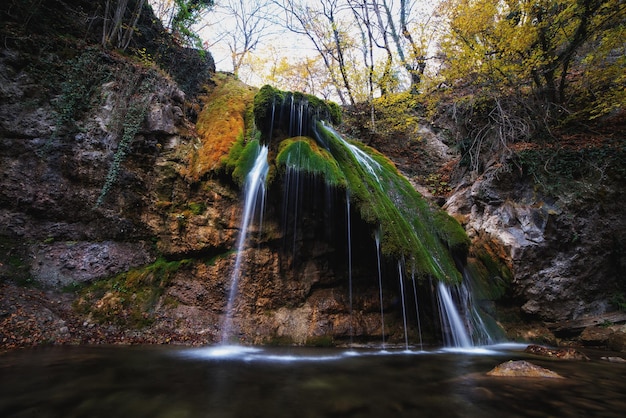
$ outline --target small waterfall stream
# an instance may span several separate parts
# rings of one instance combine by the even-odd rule
[[[381,263],[380,240],[380,228],[375,229],[375,241],[376,245],[377,265],[378,281],[379,295],[380,311],[381,319],[381,325],[382,345],[382,349],[385,350],[385,331],[384,310],[383,291],[382,276]]]
[[[461,315],[452,297],[450,287],[440,281],[437,286],[439,307],[443,333],[446,346],[458,348],[468,348],[474,345],[468,331],[466,324],[462,319]]]
[[[265,145],[260,147],[253,167],[247,176],[244,186],[244,200],[243,213],[236,250],[237,251],[235,265],[231,277],[230,290],[229,290],[224,322],[221,328],[221,341],[224,345],[231,336],[233,323],[234,305],[236,298],[243,256],[250,223],[254,217],[255,209],[259,206],[263,208],[265,196],[265,182],[269,167],[267,160],[268,149]]]
[[[411,279],[413,287],[414,299],[416,315],[417,326],[418,328],[419,340],[420,350],[424,351],[423,350],[423,347],[422,332],[420,315],[419,311],[419,307],[417,291],[417,286],[415,277],[415,273],[413,270],[412,274]]]

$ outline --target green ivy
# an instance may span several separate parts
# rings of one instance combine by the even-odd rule
[[[144,76],[138,88],[136,93],[127,98],[129,102],[127,106],[118,106],[118,116],[120,111],[125,110],[122,126],[121,138],[112,163],[107,174],[106,179],[96,203],[96,208],[103,203],[106,196],[116,182],[120,171],[121,165],[130,151],[130,145],[133,140],[140,129],[147,113],[152,97],[152,91],[154,88],[154,75],[150,73]]]

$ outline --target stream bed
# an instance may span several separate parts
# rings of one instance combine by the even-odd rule
[[[219,346],[202,348],[90,346],[22,349],[0,353],[0,417],[7,417],[273,417],[523,417],[622,417],[626,407],[626,364],[606,362],[599,357],[612,355],[605,352],[590,352],[588,362],[545,359],[523,353],[521,345],[503,345],[463,351],[444,350],[422,351],[359,349],[264,348]],[[524,359],[557,372],[566,379],[488,377],[485,373],[503,361]]]

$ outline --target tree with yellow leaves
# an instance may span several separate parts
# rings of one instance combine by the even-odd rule
[[[490,0],[446,0],[441,5],[440,12],[447,18],[448,30],[440,45],[445,65],[442,74],[449,84],[463,83],[513,92],[532,93],[548,103],[561,105],[566,102],[568,83],[571,79],[573,67],[588,54],[592,44],[607,51],[616,46],[625,24],[626,8],[622,0],[510,0],[498,2]]]

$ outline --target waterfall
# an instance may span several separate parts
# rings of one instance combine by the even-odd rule
[[[385,348],[385,333],[384,310],[383,294],[382,277],[381,264],[380,241],[380,228],[375,229],[375,237],[377,260],[378,283],[379,293],[379,297],[381,320],[382,346],[383,351]]]
[[[242,220],[240,225],[239,236],[237,241],[235,266],[232,273],[230,287],[226,309],[226,315],[221,328],[222,335],[221,341],[224,345],[231,336],[232,328],[234,304],[236,298],[243,254],[245,247],[247,235],[247,231],[254,214],[257,204],[263,207],[265,196],[265,182],[269,167],[267,160],[268,150],[267,146],[261,146],[252,168],[246,178],[244,186],[244,203]]]
[[[349,320],[350,344],[352,347],[353,341],[353,313],[352,274],[352,252],[351,229],[350,200],[349,191],[346,191],[346,201],[347,223],[347,231],[348,253],[348,274],[349,296],[349,309],[350,313]]]
[[[409,347],[408,336],[406,305],[404,287],[404,278],[402,272],[402,266],[400,261],[398,261],[398,266],[399,284],[401,295],[401,300],[402,312],[404,332],[405,342],[405,348],[408,352]]]
[[[423,350],[423,346],[422,333],[420,316],[419,311],[419,306],[417,292],[417,286],[415,278],[415,273],[413,270],[411,278],[413,286],[414,300],[416,313],[416,317],[418,329],[419,338],[420,350]]]
[[[452,297],[450,287],[440,281],[437,288],[438,290],[438,299],[441,322],[445,342],[446,346],[460,348],[468,348],[474,346],[468,332],[467,326],[462,319]]]
[[[352,265],[360,260],[355,248],[364,248],[356,239],[362,237],[361,231],[351,230],[358,225],[366,225],[371,228],[376,247],[382,340],[385,348],[385,327],[383,291],[383,263],[396,261],[402,307],[405,345],[409,346],[407,315],[414,303],[420,344],[423,348],[417,278],[436,281],[437,286],[431,286],[433,299],[437,301],[447,346],[468,347],[472,345],[472,338],[489,341],[479,335],[478,328],[485,328],[471,300],[471,289],[463,284],[464,278],[457,262],[469,253],[469,240],[462,227],[456,220],[422,197],[389,159],[365,145],[345,139],[326,122],[335,111],[318,98],[298,93],[282,92],[265,85],[255,97],[255,123],[261,134],[260,141],[272,149],[269,155],[275,156],[276,178],[283,179],[283,230],[291,233],[294,259],[300,253],[296,247],[298,230],[302,231],[301,236],[314,237],[309,229],[302,229],[302,222],[309,215],[318,215],[317,206],[324,197],[328,205],[334,197],[345,191],[347,235],[347,261],[350,345],[354,339],[353,286],[359,282],[362,269]],[[339,215],[339,208],[329,208],[324,214]],[[315,189],[323,183],[327,194],[323,196]],[[340,230],[326,235],[338,240]],[[233,280],[235,286],[239,268],[238,261]],[[406,286],[412,281],[413,299]],[[412,276],[407,278],[407,267],[412,269]]]

